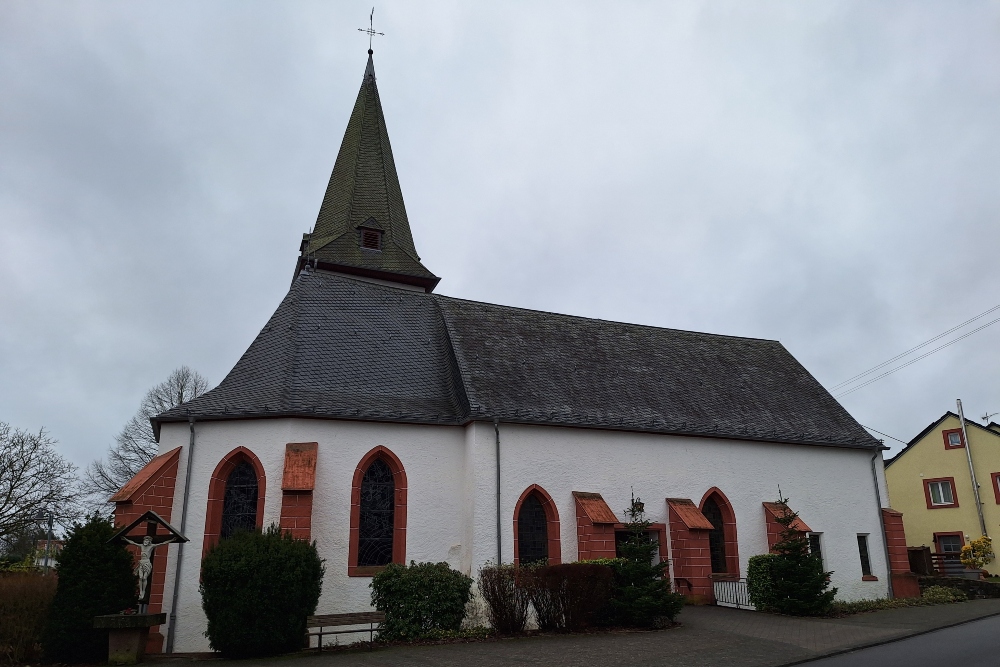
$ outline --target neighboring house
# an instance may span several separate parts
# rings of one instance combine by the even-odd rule
[[[907,542],[910,547],[929,547],[937,566],[955,572],[962,570],[957,555],[967,542],[983,534],[969,467],[970,454],[978,485],[986,533],[994,537],[1000,532],[1000,425],[992,422],[987,428],[966,419],[967,444],[958,414],[947,412],[910,441],[904,449],[886,463],[886,478],[893,507],[902,512]]]
[[[64,541],[54,539],[48,542],[48,559],[46,559],[46,552],[47,540],[41,539],[36,542],[35,561],[37,567],[43,567],[47,566],[56,568],[58,556],[61,552],[64,545]]]
[[[152,419],[161,453],[113,498],[119,525],[151,508],[183,531],[191,543],[171,546],[154,563],[150,612],[169,611],[167,646],[186,653],[208,649],[199,589],[200,555],[233,531],[276,523],[300,538],[315,540],[327,568],[318,613],[356,612],[370,609],[370,578],[388,564],[441,560],[472,576],[488,561],[557,563],[613,555],[632,492],[644,501],[661,559],[669,560],[672,583],[695,601],[712,601],[715,579],[744,576],[749,557],[767,552],[777,538],[774,502],[781,486],[844,599],[884,597],[900,569],[909,572],[899,516],[886,509],[880,442],[871,437],[779,342],[611,322],[464,300],[432,293],[439,279],[420,262],[406,214],[370,58],[313,232],[303,238],[289,291],[262,330],[218,388]],[[149,648],[158,650],[162,635],[154,630]],[[880,526],[884,517],[891,536],[889,549]]]

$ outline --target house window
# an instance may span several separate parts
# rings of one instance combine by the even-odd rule
[[[392,562],[395,506],[394,500],[395,488],[392,471],[382,459],[376,459],[366,470],[361,483],[358,541],[358,566],[383,566]]]
[[[951,429],[943,431],[943,435],[945,447],[947,449],[963,448],[965,444],[961,429]]]
[[[939,534],[937,537],[937,549],[939,553],[949,554],[954,553],[959,553],[963,545],[963,539],[961,535],[953,534]]]
[[[704,503],[701,511],[713,526],[709,534],[710,560],[712,573],[727,573],[726,549],[723,517],[722,512],[714,497],[709,497]]]
[[[518,516],[518,556],[520,565],[548,560],[548,540],[547,517],[541,502],[536,494],[530,494],[522,504]]]
[[[932,509],[958,507],[958,502],[955,493],[954,478],[938,478],[932,479],[924,480],[925,494],[928,509]]]
[[[243,460],[236,465],[227,477],[223,503],[220,537],[227,538],[237,531],[246,530],[253,530],[256,526],[259,493],[257,476],[253,465],[248,460]]]
[[[809,548],[810,554],[818,558],[822,564],[821,533],[809,533],[808,536]]]
[[[361,246],[363,249],[380,251],[382,248],[382,232],[378,230],[368,229],[363,228],[360,230],[361,234]]]
[[[862,573],[864,577],[873,577],[868,546],[868,534],[858,534],[857,538],[862,569]]]
[[[993,488],[995,495],[996,503],[1000,506],[1000,473],[992,473],[991,476]]]

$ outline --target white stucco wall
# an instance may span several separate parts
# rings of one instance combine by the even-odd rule
[[[864,451],[501,423],[501,529],[503,561],[513,560],[513,510],[519,496],[531,484],[539,484],[554,498],[560,517],[563,562],[577,559],[575,506],[571,491],[599,492],[621,518],[632,491],[645,502],[650,521],[667,522],[665,497],[683,497],[698,503],[709,488],[720,487],[736,512],[741,571],[745,574],[748,557],[767,551],[762,502],[776,499],[778,486],[811,529],[822,533],[824,559],[843,600],[886,595],[885,558],[870,466],[871,453]],[[494,426],[484,422],[461,427],[405,425],[327,420],[277,419],[198,423],[186,531],[191,540],[183,562],[174,649],[179,652],[208,650],[198,584],[209,478],[221,459],[236,447],[247,447],[259,458],[267,476],[263,524],[278,523],[281,503],[281,479],[286,442],[319,442],[311,533],[327,566],[318,614],[361,611],[370,607],[369,578],[347,577],[350,494],[354,471],[361,458],[378,444],[390,448],[402,462],[408,479],[407,560],[443,562],[472,575],[487,561],[496,560],[496,466]],[[183,446],[173,516],[176,526],[180,521],[189,432],[187,424],[165,424],[161,430],[160,452]],[[878,582],[862,582],[856,535],[868,532],[872,566]],[[165,599],[169,608],[177,547],[170,547]]]

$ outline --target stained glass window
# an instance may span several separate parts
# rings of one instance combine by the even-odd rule
[[[360,490],[360,508],[358,542],[358,566],[379,566],[391,564],[393,554],[394,510],[395,488],[392,471],[384,461],[378,459],[369,466],[362,479]]]
[[[709,540],[711,567],[713,573],[727,573],[724,524],[722,511],[714,497],[710,497],[705,501],[702,512],[714,528],[709,533]]]
[[[517,518],[518,536],[518,559],[521,564],[526,564],[548,559],[548,542],[547,519],[544,509],[537,495],[533,493],[523,501]]]
[[[224,497],[220,536],[225,538],[240,530],[253,530],[257,524],[258,484],[257,476],[253,466],[249,461],[243,460],[233,469],[227,478]]]

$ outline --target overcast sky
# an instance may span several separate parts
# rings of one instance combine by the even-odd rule
[[[779,340],[828,388],[1000,303],[1000,4],[983,2],[713,2],[700,3],[379,2],[374,65],[413,234],[424,264],[442,278],[437,292],[463,298],[628,322]],[[32,430],[45,426],[77,465],[102,455],[148,388],[185,363],[218,384],[251,342],[288,289],[301,236],[315,219],[364,71],[369,4],[346,2],[61,2],[0,0],[0,420]],[[842,399],[859,422],[907,441],[962,398],[969,418],[1000,410],[1000,323]]]

